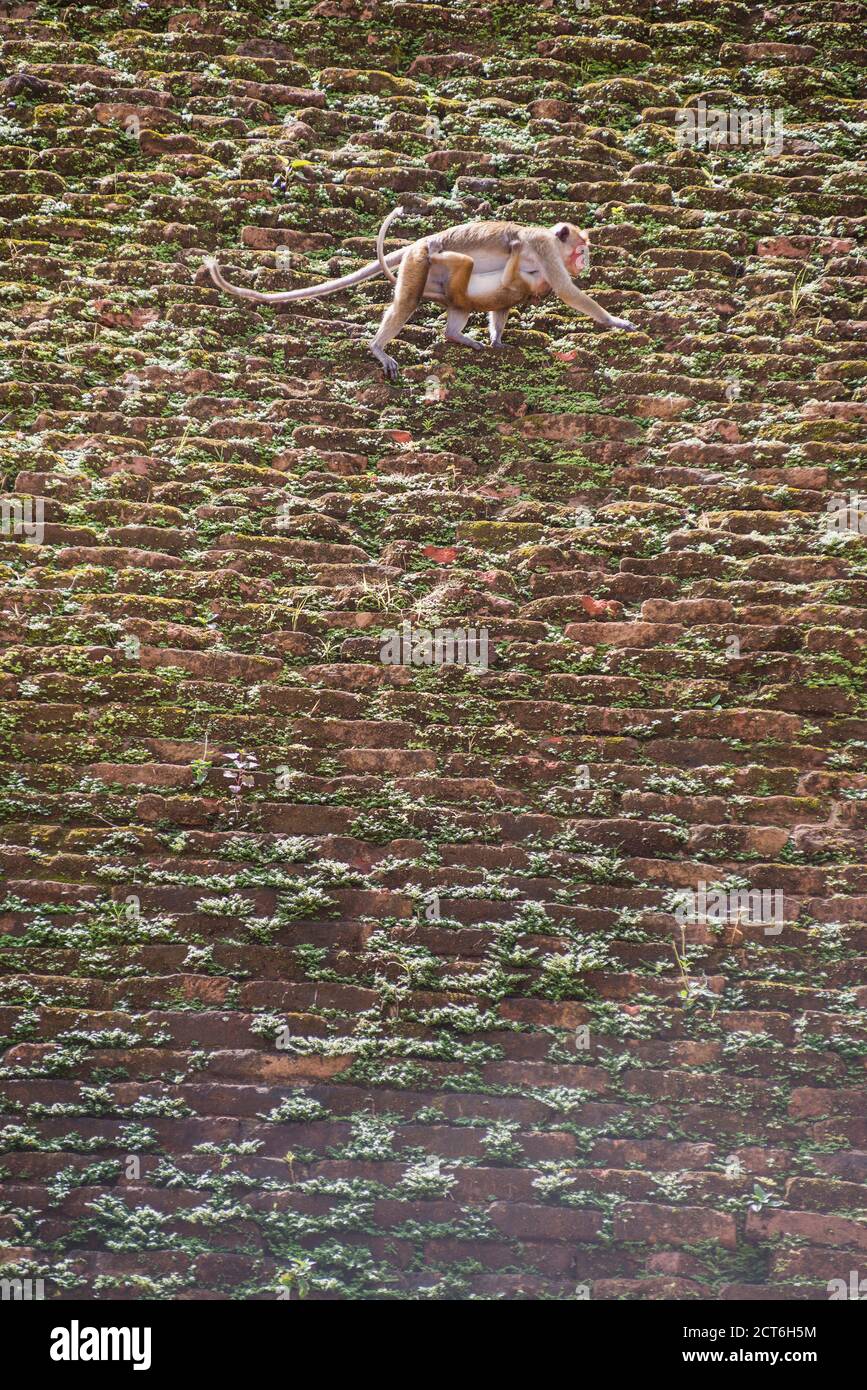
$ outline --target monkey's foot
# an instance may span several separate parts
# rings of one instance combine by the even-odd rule
[[[478,349],[484,349],[484,344],[464,334],[458,334],[448,335],[445,336],[445,341]]]
[[[490,339],[490,347],[496,349],[505,349],[506,345],[500,336]]]
[[[399,371],[398,364],[396,360],[384,352],[377,346],[371,345],[370,350],[372,354],[380,365],[386,378],[392,380],[398,379]]]
[[[637,326],[627,319],[614,317],[611,317],[609,328],[618,329],[626,331],[638,331]]]

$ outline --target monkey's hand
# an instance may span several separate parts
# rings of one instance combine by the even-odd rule
[[[611,316],[608,325],[609,328],[627,331],[638,331],[637,326],[627,319]]]

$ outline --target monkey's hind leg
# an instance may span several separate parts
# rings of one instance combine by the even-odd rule
[[[461,332],[469,317],[469,311],[453,308],[449,308],[445,331],[445,340],[460,345],[471,347],[475,349],[482,349],[485,345]]]
[[[384,346],[398,335],[421,301],[428,275],[430,258],[427,248],[423,245],[410,247],[401,262],[392,302],[385,312],[376,335],[369,345],[369,350],[381,366],[387,378],[394,380],[398,374],[398,362],[382,350]]]
[[[491,347],[496,348],[502,348],[505,346],[502,340],[502,335],[509,311],[507,308],[490,312],[488,317],[490,342]]]
[[[473,306],[468,296],[468,289],[470,278],[474,269],[474,262],[472,257],[460,253],[440,251],[440,239],[431,239],[428,244],[431,268],[440,270],[447,277],[441,291],[448,306],[470,312]]]

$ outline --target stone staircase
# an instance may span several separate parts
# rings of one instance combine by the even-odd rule
[[[115,1299],[828,1299],[829,1283],[865,1266],[864,972],[867,912],[867,542],[865,224],[862,8],[845,0],[760,6],[731,0],[429,4],[398,0],[282,0],[180,8],[135,0],[123,7],[0,4],[0,282],[3,481],[0,851],[3,1138],[0,1276],[43,1278],[47,1297]],[[346,294],[272,308],[225,299],[200,272],[210,253],[237,284],[282,290],[347,272],[370,259],[381,218],[399,202],[406,210],[388,247],[474,216],[581,223],[594,237],[587,291],[641,331],[604,333],[551,297],[511,316],[502,353],[444,345],[441,310],[425,305],[394,344],[402,378],[386,384],[365,348],[388,296],[380,278]],[[488,630],[490,667],[384,665],[381,635],[402,627]],[[780,143],[688,144],[677,123],[697,105],[773,115]],[[780,921],[683,913],[684,894],[766,892],[782,899]]]

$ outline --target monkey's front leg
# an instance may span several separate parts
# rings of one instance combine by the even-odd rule
[[[451,308],[448,312],[445,333],[446,341],[478,349],[482,349],[484,345],[476,340],[466,335],[462,331],[470,315],[468,311]]]
[[[571,280],[566,277],[567,281],[566,292],[555,285],[551,286],[570,306],[589,316],[607,329],[619,329],[627,331],[638,331],[637,326],[627,319],[614,316],[609,313],[588,296],[576,289]]]
[[[494,348],[503,348],[502,335],[507,318],[509,310],[505,309],[490,312],[488,318],[489,324],[490,346]]]
[[[544,275],[552,290],[567,304],[579,312],[587,315],[602,326],[609,329],[622,329],[635,332],[637,327],[628,320],[615,317],[576,287],[558,256],[548,254],[543,244],[540,250],[540,258]]]

